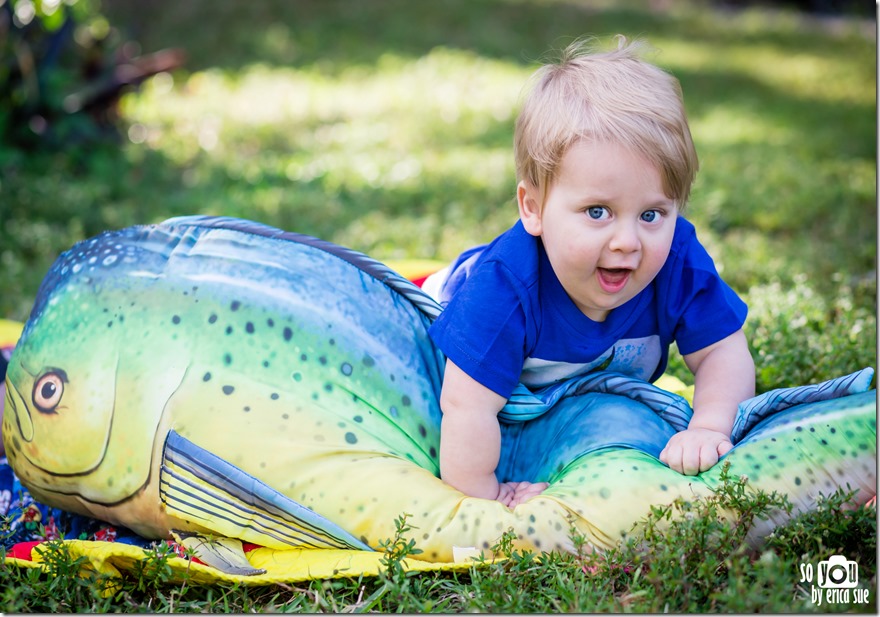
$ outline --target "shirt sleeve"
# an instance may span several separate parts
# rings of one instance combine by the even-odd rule
[[[525,317],[527,310],[528,294],[521,289],[521,285],[508,269],[498,262],[492,261],[482,264],[474,270],[430,328],[429,334],[437,345],[450,360],[476,381],[506,399],[510,396],[519,381],[525,357],[526,326]]]
[[[712,258],[693,235],[680,256],[681,263],[679,273],[680,277],[677,293],[670,294],[676,298],[669,305],[674,308],[675,327],[673,334],[680,352],[685,355],[696,352],[724,339],[743,327],[748,311],[747,305],[719,275]]]

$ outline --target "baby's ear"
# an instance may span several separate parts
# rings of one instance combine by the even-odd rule
[[[523,180],[517,185],[517,198],[520,218],[526,231],[531,235],[538,237],[542,234],[542,210],[540,198],[537,188],[527,181]]]

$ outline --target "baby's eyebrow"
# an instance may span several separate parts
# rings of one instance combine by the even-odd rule
[[[611,196],[597,193],[590,193],[579,196],[577,200],[579,204],[586,206],[597,205],[603,205],[615,200]]]
[[[677,203],[674,199],[666,197],[655,199],[645,204],[645,207],[652,208],[665,208],[676,207]]]

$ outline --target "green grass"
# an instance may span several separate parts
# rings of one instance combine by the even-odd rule
[[[302,584],[249,587],[231,584],[195,585],[186,579],[172,579],[167,550],[148,550],[138,568],[114,579],[92,573],[77,576],[81,562],[72,558],[63,543],[49,543],[46,555],[47,571],[19,568],[0,562],[0,607],[7,612],[294,612],[544,612],[871,612],[876,610],[876,512],[873,508],[843,509],[851,495],[841,490],[821,502],[816,512],[795,518],[758,547],[748,544],[749,530],[772,513],[791,509],[787,500],[780,495],[751,491],[746,480],[725,477],[716,494],[694,502],[679,501],[655,507],[620,546],[603,554],[590,554],[583,539],[574,534],[578,554],[539,554],[512,550],[513,532],[504,533],[493,548],[502,558],[494,562],[480,562],[462,572],[418,573],[407,571],[403,559],[420,553],[404,514],[396,520],[397,534],[383,543],[384,555],[378,577],[310,581]],[[859,564],[859,588],[868,594],[866,603],[849,602],[818,607],[812,603],[812,584],[801,580],[802,567],[812,567],[834,555],[845,555]]]
[[[583,35],[644,37],[658,50],[653,59],[680,78],[702,166],[687,213],[727,279],[751,304],[747,330],[758,368],[758,391],[823,380],[876,364],[876,57],[873,24],[821,24],[786,11],[717,12],[704,3],[674,2],[668,10],[651,12],[646,3],[574,0],[370,0],[153,1],[113,0],[102,7],[109,20],[149,52],[165,47],[185,47],[189,58],[184,70],[156,77],[121,100],[122,138],[119,143],[73,145],[64,153],[22,152],[0,141],[0,317],[26,319],[41,279],[59,252],[100,231],[185,214],[235,215],[325,238],[383,258],[427,257],[447,260],[506,229],[515,219],[512,127],[522,86],[545,53]],[[763,553],[740,552],[733,539],[721,548],[704,544],[711,535],[732,539],[705,503],[689,523],[706,529],[672,528],[653,553],[629,544],[597,561],[581,556],[512,555],[508,561],[460,574],[410,576],[392,568],[379,579],[318,581],[286,588],[199,587],[163,579],[162,555],[151,556],[157,568],[129,578],[109,599],[94,595],[95,580],[57,577],[0,565],[0,609],[7,611],[407,611],[811,611],[809,591],[798,583],[798,566],[839,552],[861,560],[863,583],[875,589],[874,563],[856,545],[877,546],[874,511],[840,512],[840,501],[831,500],[825,508],[784,528]],[[681,562],[694,586],[686,587],[664,573],[674,555],[711,555],[713,565]],[[678,356],[670,371],[690,381]]]

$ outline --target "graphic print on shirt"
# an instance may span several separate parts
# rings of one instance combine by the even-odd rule
[[[530,357],[525,360],[520,381],[529,388],[540,388],[573,377],[602,370],[617,372],[647,381],[651,378],[662,358],[660,338],[657,334],[646,337],[620,340],[594,360],[587,363],[575,363],[535,358]]]

